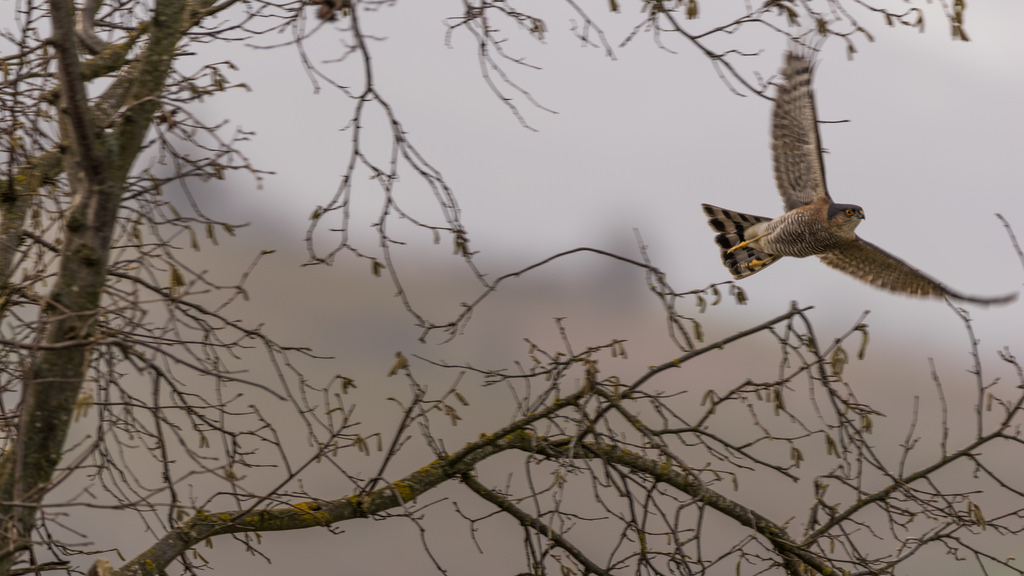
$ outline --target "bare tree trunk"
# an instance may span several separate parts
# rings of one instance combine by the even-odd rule
[[[93,336],[96,316],[100,308],[110,249],[125,179],[150,125],[183,25],[185,0],[162,0],[156,7],[149,45],[136,65],[141,67],[137,81],[129,91],[126,110],[115,130],[105,131],[95,125],[88,103],[74,36],[74,6],[70,0],[50,0],[60,83],[60,116],[65,169],[75,201],[68,216],[57,281],[45,305],[44,314],[49,323],[42,345],[26,369],[17,443],[0,462],[0,541],[7,543],[0,552],[0,574],[7,574],[18,555],[31,544],[31,533],[38,506],[47,491],[60,459],[73,410],[87,372],[90,355],[89,339]]]

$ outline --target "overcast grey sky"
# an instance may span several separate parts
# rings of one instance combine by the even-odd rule
[[[587,245],[637,257],[633,229],[641,231],[653,259],[677,290],[695,289],[729,279],[699,206],[703,202],[771,217],[783,210],[772,176],[769,136],[771,102],[755,96],[737,96],[718,78],[710,62],[691,47],[666,35],[664,51],[643,34],[623,49],[617,45],[642,15],[632,12],[609,16],[606,1],[589,2],[615,48],[615,61],[573,39],[571,13],[547,21],[548,34],[543,44],[517,32],[505,49],[541,69],[505,66],[514,79],[556,115],[516,100],[534,132],[523,128],[482,81],[471,37],[457,33],[446,47],[444,17],[461,13],[462,3],[404,2],[361,14],[365,31],[380,39],[371,45],[378,85],[419,151],[443,174],[459,200],[480,268],[494,277],[570,248]],[[856,59],[848,60],[842,42],[831,38],[820,55],[815,84],[819,116],[839,123],[822,126],[828,184],[834,199],[863,206],[868,217],[857,232],[959,291],[991,296],[1021,289],[1024,273],[996,213],[1005,215],[1024,239],[1024,142],[1024,36],[1024,3],[1014,0],[969,3],[966,22],[971,43],[954,42],[936,5],[925,33],[886,28],[880,19],[863,18],[877,42],[858,41]],[[396,349],[473,362],[472,351],[501,346],[496,334],[515,343],[537,331],[556,336],[549,319],[571,309],[570,326],[587,326],[579,344],[595,344],[589,339],[665,333],[656,309],[631,317],[633,309],[618,309],[609,277],[624,267],[594,267],[595,257],[581,257],[541,275],[533,293],[502,289],[489,301],[456,347],[414,346],[418,333],[406,315],[407,338],[395,339],[389,323],[399,309],[390,286],[378,280],[380,299],[351,287],[370,276],[367,262],[342,256],[331,269],[301,268],[295,252],[270,258],[252,282],[315,285],[320,296],[303,299],[296,290],[252,289],[257,322],[267,316],[272,328],[287,325],[281,340],[337,357],[326,370],[355,376],[365,389],[396,384],[381,377]],[[258,132],[247,150],[258,167],[277,172],[255,191],[244,177],[209,185],[226,193],[218,218],[253,221],[253,233],[273,226],[277,245],[299,249],[312,209],[334,195],[349,154],[351,102],[327,86],[316,94],[292,47],[264,50],[221,44],[199,49],[204,62],[230,58],[239,68],[230,78],[253,88],[214,97],[204,106],[207,117]],[[900,402],[888,405],[896,421],[913,394],[929,390],[928,357],[952,387],[966,380],[970,361],[962,323],[944,303],[893,295],[860,283],[811,259],[787,259],[742,282],[751,303],[743,308],[725,302],[726,311],[704,323],[709,341],[784,312],[793,300],[813,306],[820,339],[829,342],[870,309],[871,347],[856,380],[864,389],[885,385]],[[1024,302],[1002,307],[969,307],[992,378],[1005,371],[994,352],[1006,345],[1021,353]],[[428,233],[398,224],[392,233],[410,245],[400,258],[414,272],[451,266],[451,243],[433,247]],[[745,33],[726,39],[762,54],[742,65],[767,77],[778,70],[786,44],[778,34]],[[371,251],[376,242],[366,225],[380,210],[377,188],[361,181],[356,192],[364,246]],[[268,547],[280,546],[303,560],[335,551],[312,548],[323,541],[303,533],[268,537]],[[305,45],[315,63],[338,57],[345,35],[326,25]],[[423,217],[440,224],[437,212],[410,174],[397,191]],[[367,522],[350,529],[346,546],[391,537],[394,523]],[[338,81],[359,88],[358,61],[325,67]],[[674,351],[655,347],[633,355],[638,365],[667,361]],[[345,558],[350,574],[374,573],[378,557]],[[703,1],[703,19],[685,24],[698,30],[716,25],[713,2]],[[899,362],[912,366],[915,382],[894,381],[891,370]],[[490,312],[515,306],[516,322],[488,322]],[[429,571],[418,550],[395,563]],[[257,573],[278,573],[288,557],[271,567],[254,558]],[[626,281],[645,299],[642,277],[630,270]],[[471,423],[456,433],[480,434]],[[435,278],[426,285],[446,297]],[[369,149],[378,160],[389,150]],[[656,384],[664,389],[675,375]]]
[[[668,35],[662,51],[643,34],[609,60],[600,49],[584,48],[571,36],[572,14],[549,19],[545,43],[512,32],[506,50],[541,69],[506,66],[507,72],[555,115],[516,101],[534,131],[524,129],[482,81],[471,37],[457,33],[446,47],[444,17],[460,14],[462,3],[403,2],[360,15],[363,29],[381,40],[371,43],[377,85],[421,153],[443,174],[459,200],[479,266],[493,278],[569,248],[591,246],[637,256],[633,228],[642,232],[654,261],[679,291],[729,279],[699,206],[704,201],[765,216],[783,210],[773,182],[769,141],[770,101],[731,93],[706,58]],[[822,126],[830,191],[836,200],[862,205],[868,215],[859,233],[962,292],[996,295],[1020,289],[1024,273],[994,212],[1004,213],[1024,237],[1021,171],[1024,125],[1024,40],[1013,26],[1024,21],[1024,3],[1007,1],[970,4],[966,18],[971,43],[953,43],[943,16],[933,9],[925,35],[864,17],[877,42],[859,41],[857,58],[848,61],[841,41],[830,39],[821,55],[815,84],[821,119],[846,122]],[[387,282],[370,278],[367,262],[342,256],[331,269],[303,269],[285,250],[254,275],[255,316],[288,343],[304,344],[337,358],[327,366],[361,383],[361,418],[388,423],[394,408],[382,400],[401,384],[382,377],[396,350],[488,366],[506,366],[524,353],[523,337],[558,342],[551,317],[562,316],[579,347],[626,337],[637,369],[619,368],[624,378],[672,357],[661,314],[634,270],[583,256],[504,287],[476,313],[467,333],[450,346],[418,345],[411,318],[402,314]],[[821,342],[831,342],[870,309],[871,342],[867,359],[846,370],[862,398],[887,412],[878,438],[904,438],[903,417],[922,395],[922,430],[938,416],[928,357],[946,384],[954,421],[967,416],[973,397],[967,339],[960,321],[944,303],[891,295],[806,259],[785,260],[742,282],[751,304],[701,316],[709,341],[777,315],[794,300],[817,307],[812,315]],[[299,248],[312,209],[333,196],[349,156],[351,102],[327,86],[316,95],[294,49],[260,50],[218,45],[216,59],[231,58],[241,69],[232,77],[253,87],[210,100],[209,115],[258,132],[249,150],[257,166],[277,172],[256,192],[240,177],[219,185],[229,203],[222,217],[276,227],[278,245]],[[322,548],[324,534],[280,534],[266,540],[275,565],[231,563],[234,573],[275,573],[282,562],[343,562],[351,574],[379,574],[382,560],[373,554],[352,554],[416,536],[388,522],[349,525],[337,550]],[[447,276],[454,263],[448,239],[435,248],[428,233],[396,222],[390,233],[409,244],[398,256],[411,275],[429,276],[414,298],[451,310],[470,291]],[[745,378],[770,377],[777,368],[763,341],[750,343],[750,362],[737,362],[742,347],[708,360],[710,364],[651,383],[658,390],[690,385],[713,387]],[[1006,344],[1020,349],[1024,303],[998,308],[971,307],[989,378],[1013,376],[994,354]],[[502,421],[501,392],[467,379],[465,390],[474,404],[466,423],[443,433],[452,447]],[[778,70],[786,44],[779,35],[746,32],[724,39],[761,55],[742,64],[766,78]],[[379,213],[379,190],[367,180],[356,184],[356,232],[369,252],[377,244],[366,224]],[[483,560],[459,538],[433,537],[452,573],[477,573]],[[432,198],[407,171],[396,192],[420,218],[441,223]],[[337,58],[347,36],[326,25],[305,45],[314,63]],[[608,17],[605,2],[590,2],[614,47],[642,16],[634,11]],[[387,558],[389,571],[417,574],[432,571],[421,550]],[[322,67],[342,84],[361,89],[358,61]],[[788,502],[766,496],[765,511],[781,519],[790,515]],[[703,2],[704,17],[687,25],[697,30],[718,24],[710,2]],[[486,561],[519,552],[493,543]],[[373,145],[366,150],[379,162],[391,149]],[[496,537],[519,538],[514,527]],[[367,133],[384,126],[367,121]]]
[[[378,85],[424,156],[443,173],[459,200],[481,267],[497,275],[561,250],[583,245],[636,254],[632,229],[642,232],[655,263],[667,272],[675,289],[690,289],[729,279],[699,208],[701,201],[771,217],[782,212],[772,175],[769,141],[770,101],[733,95],[708,62],[690,46],[666,35],[667,52],[642,35],[623,49],[617,45],[641,16],[629,12],[609,17],[604,6],[595,7],[618,59],[610,60],[598,48],[581,48],[569,33],[573,16],[548,20],[545,43],[511,33],[507,51],[542,69],[505,66],[514,79],[557,115],[540,110],[519,98],[516,103],[536,132],[522,128],[482,81],[470,36],[457,33],[446,47],[443,18],[461,10],[455,2],[446,10],[424,3],[403,3],[363,15],[363,28],[382,39],[371,45]],[[821,119],[847,122],[822,126],[829,189],[835,200],[863,205],[868,217],[857,232],[956,289],[971,294],[1000,294],[1020,289],[1024,274],[995,212],[1002,212],[1024,236],[1024,198],[1020,176],[1024,127],[1024,41],[1012,26],[1024,20],[1024,4],[1010,0],[970,4],[966,22],[972,42],[952,42],[946,20],[936,9],[928,14],[927,33],[888,28],[872,17],[862,20],[877,42],[858,41],[859,54],[849,61],[842,41],[830,38],[819,58],[815,87]],[[329,88],[315,94],[292,48],[269,51],[239,50],[230,54],[254,92],[213,100],[212,107],[259,135],[253,147],[257,165],[278,172],[253,199],[297,243],[312,208],[334,194],[348,154],[349,133],[340,131],[351,115],[351,103]],[[891,295],[808,260],[786,260],[742,282],[759,317],[774,315],[792,300],[817,306],[822,320],[848,324],[863,310],[871,310],[870,325],[894,342],[962,340],[959,321],[942,303]],[[1006,317],[1024,320],[1024,303],[1006,307],[970,308],[981,336],[994,345],[1022,341],[1018,325]],[[766,76],[777,72],[786,45],[778,35],[745,32],[734,39],[739,46],[763,52],[741,64]],[[341,33],[322,28],[307,45],[314,62],[340,54]],[[357,65],[330,67],[342,83],[358,88]],[[703,19],[689,23],[696,31],[719,22],[706,5]],[[365,187],[364,206],[375,218],[377,201],[372,187]],[[403,240],[427,246],[430,236],[410,230]],[[433,252],[440,259],[451,250],[447,243]],[[431,217],[431,197],[420,204]]]

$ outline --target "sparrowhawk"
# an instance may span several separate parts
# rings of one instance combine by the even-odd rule
[[[826,188],[821,146],[812,88],[813,62],[808,56],[791,50],[786,55],[774,107],[772,126],[772,146],[776,181],[786,212],[775,219],[736,212],[706,204],[702,205],[711,227],[718,233],[715,239],[721,250],[722,261],[736,280],[756,273],[784,256],[802,257],[816,255],[827,265],[883,289],[918,296],[944,297],[984,304],[1011,302],[1017,297],[1016,293],[998,297],[977,297],[965,295],[952,290],[880,248],[858,237],[854,231],[865,217],[862,208],[853,204],[834,204]]]

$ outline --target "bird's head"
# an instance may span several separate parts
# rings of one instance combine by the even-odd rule
[[[863,209],[859,206],[850,204],[833,204],[829,207],[828,214],[828,219],[831,224],[847,227],[851,230],[857,226],[865,217]]]

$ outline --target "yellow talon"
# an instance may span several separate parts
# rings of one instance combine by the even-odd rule
[[[754,270],[758,269],[768,262],[764,260],[759,260],[755,259],[746,264],[749,270]]]
[[[755,237],[745,240],[737,244],[728,250],[727,250],[726,254],[732,253],[734,251],[739,249],[748,247],[750,243],[761,239],[767,236],[769,234],[767,233],[760,234]]]
[[[747,247],[749,243],[748,241],[743,241],[730,248],[726,253],[727,254],[734,252],[736,250]]]

